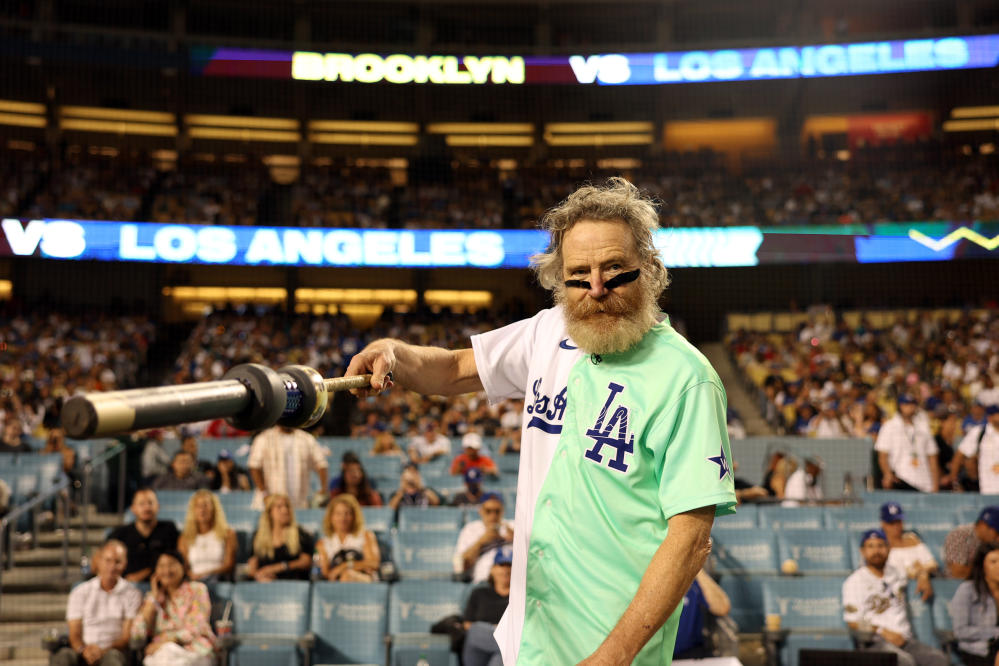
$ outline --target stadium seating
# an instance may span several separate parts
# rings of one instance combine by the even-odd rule
[[[391,508],[386,506],[380,507],[372,507],[366,506],[362,508],[365,524],[365,528],[377,532],[387,533],[394,526],[394,512]]]
[[[781,662],[785,666],[799,666],[798,653],[802,648],[851,649],[853,644],[842,618],[841,591],[844,578],[807,577],[766,580],[763,584],[764,615],[777,614],[781,615],[781,629],[789,631],[779,647]]]
[[[712,530],[713,546],[711,556],[713,569],[721,573],[746,574],[776,574],[778,570],[777,548],[774,534],[769,530],[755,530],[727,529],[719,527]]]
[[[399,531],[393,536],[393,549],[396,564],[403,579],[426,579],[430,578],[447,579],[453,574],[453,557],[458,535],[456,531],[417,532]]]
[[[353,663],[381,664],[384,660],[385,652],[383,640],[388,628],[388,601],[389,587],[387,583],[349,584],[318,582],[313,585],[310,618],[310,629],[317,636],[311,662],[323,664],[330,663],[342,664]]]
[[[719,584],[729,597],[731,604],[731,609],[729,615],[737,624],[740,632],[760,632],[764,624],[763,603],[763,583],[776,576],[727,574],[722,576]]]
[[[756,529],[759,525],[759,515],[760,511],[758,506],[754,504],[743,504],[738,506],[736,514],[717,517],[714,524],[716,527],[728,529]]]
[[[234,637],[237,642],[230,661],[237,666],[297,666],[302,663],[301,644],[308,630],[309,614],[310,583],[303,581],[277,581],[269,583],[240,582],[235,585],[232,594],[234,613]]]
[[[769,527],[776,530],[793,529],[807,529],[820,530],[825,529],[825,510],[821,507],[798,507],[762,506],[760,512],[760,527]]]
[[[391,666],[412,666],[422,654],[433,666],[448,666],[454,663],[451,656],[449,637],[429,634],[431,625],[448,616],[461,614],[469,589],[467,584],[455,582],[436,582],[404,581],[391,586],[389,596],[389,631],[391,643]]]
[[[454,532],[461,529],[465,521],[465,509],[460,507],[426,507],[403,506],[399,508],[398,521],[398,528],[400,532]]]
[[[925,505],[911,509],[905,508],[905,527],[920,531],[941,531],[951,529],[959,523],[957,512],[951,509],[930,507]]]
[[[846,576],[853,570],[851,559],[851,548],[844,533],[840,531],[782,530],[777,532],[778,558],[783,563],[790,559],[796,563],[798,573],[815,575]]]

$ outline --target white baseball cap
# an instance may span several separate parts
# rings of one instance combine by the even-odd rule
[[[482,439],[480,435],[473,432],[471,432],[464,435],[462,439],[462,447],[465,448],[480,449],[482,445]]]

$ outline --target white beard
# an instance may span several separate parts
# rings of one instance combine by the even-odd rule
[[[555,301],[562,306],[568,333],[575,344],[583,351],[590,354],[608,354],[625,351],[637,344],[657,321],[658,308],[655,297],[648,297],[651,290],[642,285],[628,300],[612,292],[603,301],[597,302],[587,297],[575,304],[568,303],[565,296],[565,288],[560,285],[555,290]]]

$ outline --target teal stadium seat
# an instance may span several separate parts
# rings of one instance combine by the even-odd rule
[[[227,493],[216,493],[221,505],[228,516],[231,510],[249,509],[251,505],[254,493],[251,491],[235,491]]]
[[[419,466],[420,472],[425,482],[437,488],[437,479],[441,479],[450,476],[450,458],[447,456],[440,456],[433,460]],[[454,477],[460,481],[462,477]],[[435,481],[431,483],[429,479],[434,479]]]
[[[229,662],[235,666],[297,666],[302,663],[302,655],[297,643],[308,632],[310,583],[303,581],[276,581],[269,583],[241,582],[236,584],[233,590],[234,635],[238,643]]]
[[[503,475],[517,475],[519,471],[520,458],[519,454],[507,454],[503,455],[498,455],[495,460],[498,468]]]
[[[365,528],[375,532],[380,532],[385,533],[389,532],[394,525],[394,512],[389,506],[375,507],[364,506],[362,510],[365,526]]]
[[[361,459],[364,469],[369,477],[375,479],[378,483],[378,487],[394,488],[398,487],[400,477],[402,468],[401,458],[396,456],[362,456]]]
[[[804,648],[852,650],[853,644],[842,617],[841,589],[844,577],[804,577],[767,580],[763,583],[764,615],[779,614],[781,618],[781,628],[790,631],[780,648],[781,662],[784,666],[799,666],[799,651]]]
[[[977,520],[983,506],[972,507],[968,506],[957,510],[956,515],[957,524],[974,524]]]
[[[326,664],[382,664],[385,656],[384,638],[388,627],[388,601],[389,587],[386,583],[352,584],[318,582],[313,585],[310,618],[310,628],[317,638],[312,655],[312,662]]]
[[[465,521],[465,508],[444,506],[434,507],[427,507],[401,506],[398,515],[398,528],[400,532],[454,532],[460,530]]]
[[[413,666],[422,655],[433,666],[449,666],[454,663],[450,650],[449,636],[429,634],[430,626],[449,615],[461,614],[469,591],[469,585],[456,582],[436,582],[404,581],[391,586],[389,597],[389,632],[391,639],[391,652],[390,663],[394,666]]]
[[[763,602],[763,583],[776,576],[726,574],[722,576],[719,584],[729,597],[731,604],[730,616],[738,625],[740,632],[761,632],[764,625]]]
[[[393,538],[393,550],[396,565],[402,579],[449,579],[453,571],[453,557],[458,535],[457,531],[418,532],[398,531]]]
[[[156,494],[159,504],[161,510],[167,507],[180,507],[186,510],[189,500],[195,491],[183,490],[157,490]]]
[[[911,491],[881,490],[867,491],[860,491],[859,496],[865,506],[871,506],[876,512],[882,504],[886,502],[893,501],[902,505],[904,509],[908,509],[926,505],[925,501],[929,496],[934,498],[937,496]]]
[[[924,602],[916,588],[916,581],[909,581],[907,588],[907,601],[909,609],[909,616],[916,639],[926,644],[936,647],[941,647],[935,634],[932,608],[937,599],[932,598],[928,601]]]
[[[711,554],[714,570],[720,573],[745,574],[775,574],[779,571],[775,534],[770,529],[756,529],[748,530],[717,527],[712,530],[713,545]]]
[[[325,513],[325,509],[320,509],[296,509],[295,514],[296,520],[300,526],[307,531],[322,534],[322,523]]]
[[[945,508],[935,508],[926,505],[909,509],[903,505],[906,519],[905,524],[907,528],[917,530],[945,531],[953,528],[960,524],[960,519],[957,511]]]
[[[806,529],[821,530],[825,529],[825,510],[821,507],[798,507],[764,506],[760,510],[760,527],[769,527],[776,530],[793,529]]]
[[[830,507],[826,509],[826,528],[846,532],[861,531],[879,527],[880,519],[878,507],[866,506],[862,507]]]
[[[799,573],[809,575],[824,575],[845,576],[853,570],[849,545],[845,532],[835,531],[793,530],[782,530],[777,532],[778,558],[782,563],[789,559],[796,561]]]

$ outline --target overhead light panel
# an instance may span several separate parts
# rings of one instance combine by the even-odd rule
[[[41,128],[46,126],[45,108],[43,104],[13,100],[6,100],[0,99],[0,124],[24,127],[36,127]]]
[[[964,107],[956,107],[951,112],[951,117],[956,119],[967,118],[999,117],[999,105],[992,105],[990,106]]]
[[[642,121],[624,121],[620,122],[572,122],[548,123],[545,127],[544,139],[549,146],[590,146],[595,147],[633,145],[648,145],[654,142],[654,123]]]

